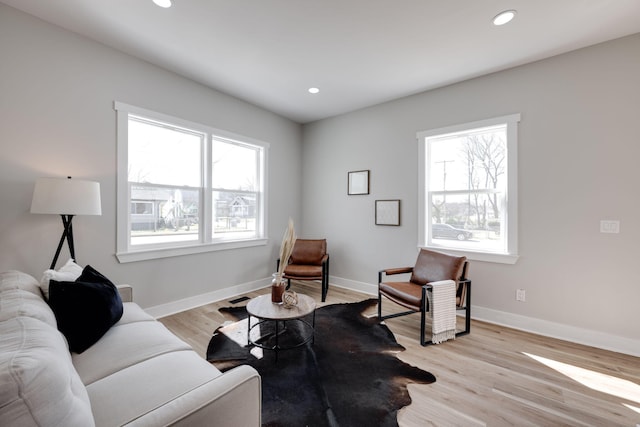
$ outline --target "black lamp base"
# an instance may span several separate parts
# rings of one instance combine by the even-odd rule
[[[64,230],[60,240],[54,257],[51,264],[50,269],[54,269],[56,264],[62,247],[66,238],[67,241],[71,258],[75,259],[75,254],[73,237],[72,224],[72,219],[74,215],[69,215],[61,214]]]

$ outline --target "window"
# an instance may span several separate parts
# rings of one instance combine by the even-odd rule
[[[212,199],[214,207],[212,228],[214,239],[225,239],[231,236],[243,237],[247,235],[252,236],[257,230],[257,210],[259,206],[260,192],[258,184],[260,183],[259,174],[261,167],[261,156],[259,149],[250,146],[231,144],[227,141],[214,138],[212,152],[213,157],[212,166]]]
[[[508,263],[515,263],[517,259],[517,125],[521,116],[517,114],[487,120],[418,133],[420,182],[419,219],[419,245],[432,248],[463,253],[471,259]]]
[[[266,199],[264,190],[267,144],[202,125],[116,102],[118,122],[118,170],[117,255],[120,262],[126,262],[246,246],[266,244],[264,228]]]

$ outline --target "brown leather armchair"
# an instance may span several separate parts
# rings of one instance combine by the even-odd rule
[[[289,264],[284,268],[284,278],[288,279],[288,284],[287,289],[290,287],[291,279],[298,280],[320,280],[322,288],[322,302],[325,302],[326,297],[329,285],[329,255],[327,252],[327,246],[326,239],[296,239],[292,253],[289,260]],[[280,259],[278,259],[276,270],[279,268]]]
[[[471,281],[466,279],[467,261],[465,256],[457,257],[426,249],[421,249],[414,267],[406,267],[381,270],[378,274],[378,318],[382,320],[419,312],[421,313],[420,343],[424,346],[433,343],[425,339],[425,330],[426,312],[430,310],[427,295],[427,291],[431,289],[430,283],[443,280],[453,280],[457,282],[456,301],[456,309],[465,309],[465,330],[456,333],[456,337],[470,333]],[[382,296],[408,309],[408,311],[382,316]],[[383,275],[388,276],[411,273],[410,281],[383,281]]]

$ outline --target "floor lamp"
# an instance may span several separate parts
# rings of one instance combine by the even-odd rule
[[[31,213],[42,214],[57,214],[61,216],[63,224],[63,232],[50,268],[54,268],[65,240],[67,240],[71,258],[75,259],[75,251],[73,239],[72,219],[76,215],[101,215],[100,183],[91,181],[79,180],[68,178],[40,178],[36,181],[32,200]]]

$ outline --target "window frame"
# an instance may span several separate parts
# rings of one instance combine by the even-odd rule
[[[518,193],[517,172],[518,124],[521,118],[520,113],[486,119],[423,131],[417,132],[418,150],[418,191],[418,247],[444,251],[460,255],[464,255],[471,260],[510,264],[515,264],[519,258],[518,251]],[[429,199],[428,194],[428,174],[427,170],[428,160],[428,139],[498,125],[506,125],[507,147],[506,207],[505,212],[504,231],[506,235],[506,250],[502,252],[463,249],[440,244],[436,245],[430,244],[428,234],[430,221],[431,209],[426,204]]]
[[[269,144],[259,140],[157,112],[115,101],[114,108],[116,112],[117,129],[116,226],[116,257],[120,263],[124,263],[178,256],[215,251],[266,245],[268,241],[267,230],[268,197],[267,192],[268,163]],[[201,193],[200,223],[202,226],[195,241],[142,245],[131,245],[130,236],[131,230],[130,211],[131,201],[128,174],[128,132],[129,114],[206,134],[201,160],[202,164],[202,184],[198,189]],[[257,220],[255,236],[247,238],[214,239],[212,235],[212,180],[211,165],[212,155],[211,150],[213,138],[257,149],[259,157],[259,170],[258,199],[256,203],[256,216]]]

